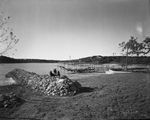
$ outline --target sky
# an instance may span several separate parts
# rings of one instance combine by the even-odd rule
[[[49,59],[66,60],[70,58],[72,59],[76,59],[89,56],[97,55],[108,56],[112,56],[114,52],[116,56],[117,55],[121,55],[121,48],[119,48],[119,44],[123,41],[128,41],[132,35],[133,36],[138,37],[138,41],[142,41],[145,36],[150,36],[150,9],[149,0],[0,0],[0,11],[4,11],[5,16],[11,16],[11,19],[8,24],[13,30],[19,41],[12,51],[15,50],[14,55],[8,54],[15,58],[26,58],[45,59]]]

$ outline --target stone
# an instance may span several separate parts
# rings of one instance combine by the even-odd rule
[[[68,95],[74,95],[80,92],[82,87],[80,83],[76,81],[73,81],[66,76],[65,75],[60,77],[61,78],[55,77],[51,77],[48,75],[39,75],[35,73],[26,71],[21,69],[15,69],[4,76],[9,77],[10,77],[14,79],[16,82],[16,83],[25,85],[30,86],[31,86],[31,88],[37,91],[43,92],[44,94],[49,95],[65,96]]]
[[[17,96],[13,93],[8,93],[10,94],[0,94],[0,108],[12,108],[16,106],[18,106],[22,104],[24,104],[22,103],[26,101],[21,98]]]

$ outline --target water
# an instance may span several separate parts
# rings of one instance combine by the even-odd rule
[[[72,69],[80,68],[84,67],[83,68],[89,67],[90,66],[88,65],[80,65],[82,66],[78,65],[77,66],[73,65],[69,65],[65,64],[65,65],[62,63],[14,63],[12,64],[0,64],[0,85],[5,85],[10,84],[10,81],[11,77],[10,79],[6,79],[5,76],[6,74],[16,68],[24,69],[25,70],[30,72],[34,72],[41,75],[45,74],[49,74],[49,72],[56,68],[58,70],[59,70],[61,75],[67,75],[70,79],[74,80],[79,79],[86,77],[90,77],[89,76],[98,74],[100,73],[82,74],[71,74],[63,69],[60,69],[59,65],[60,66],[64,66],[68,68],[74,68]],[[90,67],[94,67],[92,66],[91,66]]]
[[[16,68],[24,69],[25,70],[30,72],[34,72],[38,74],[49,74],[50,71],[53,71],[54,68],[58,69],[59,70],[60,70],[57,63],[17,63],[15,64],[0,64],[0,83],[5,82],[6,82],[5,74],[6,74]]]
[[[0,64],[0,85],[4,85],[8,84],[10,80],[5,78],[5,75],[9,72],[16,68],[24,69],[25,70],[30,72],[34,72],[41,75],[45,74],[49,74],[49,72],[56,68],[58,70],[59,70],[61,75],[66,75],[71,79],[79,79],[84,77],[88,77],[92,75],[99,75],[99,73],[80,74],[71,74],[63,69],[60,69],[59,65],[60,66],[65,66],[67,68],[77,69],[81,68],[85,68],[89,67],[97,69],[98,68],[101,72],[101,68],[103,72],[104,71],[103,69],[107,66],[106,64],[104,68],[104,65],[95,65],[89,64],[73,65],[69,65],[61,63],[14,63],[12,64]]]

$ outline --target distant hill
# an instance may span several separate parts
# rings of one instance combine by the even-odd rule
[[[117,63],[124,64],[126,60],[126,57],[124,56],[102,56],[99,55],[95,56],[91,56],[77,59],[71,60],[52,60],[36,59],[17,59],[4,56],[0,56],[0,63],[50,63],[65,62],[69,62],[84,63],[102,64],[109,63]],[[150,64],[150,56],[146,56],[136,57],[131,56],[129,57],[128,58],[128,64]]]
[[[36,59],[17,59],[4,56],[0,56],[0,63],[53,63],[60,62],[57,60],[50,60]]]
[[[97,55],[99,56],[93,56],[81,58],[79,60],[80,62],[89,63],[101,64],[108,63],[117,63],[124,64],[126,60],[126,56],[103,56]],[[139,56],[141,57],[133,56],[129,56],[128,59],[128,64],[150,64],[150,56]]]

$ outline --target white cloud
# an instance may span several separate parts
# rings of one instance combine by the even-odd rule
[[[136,27],[137,32],[141,35],[143,32],[143,28],[141,23],[138,23]]]

